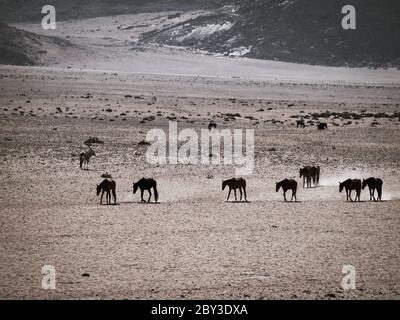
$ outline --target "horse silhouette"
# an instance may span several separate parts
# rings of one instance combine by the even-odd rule
[[[111,191],[113,196],[114,204],[116,204],[116,184],[114,180],[109,179],[105,179],[99,184],[101,185],[97,185],[97,190],[96,194],[97,196],[101,193],[100,203],[102,206],[103,196],[106,191],[106,204],[111,204]]]
[[[362,189],[364,190],[365,187],[368,186],[370,195],[370,200],[371,202],[373,198],[373,201],[382,201],[381,196],[382,198],[382,189],[383,181],[379,178],[369,177],[371,178],[365,179],[362,182]],[[377,190],[377,193],[378,195],[376,200],[375,196],[375,190]]]
[[[296,202],[297,200],[296,194],[297,192],[297,181],[296,181],[292,179],[285,179],[281,181],[276,183],[276,191],[277,193],[282,186],[282,190],[283,188],[284,201],[287,202],[286,196],[286,192],[289,190],[293,191],[292,192],[292,195],[291,200],[292,202],[294,197]]]
[[[313,183],[315,187],[319,185],[320,173],[320,167],[318,166],[305,166],[307,167],[300,168],[299,172],[300,174],[300,178],[303,177],[303,187],[304,189],[306,182],[307,184],[307,188],[311,188]]]
[[[89,149],[89,150],[80,154],[80,168],[83,169],[84,169],[86,163],[86,170],[88,170],[89,163],[90,159],[92,156],[96,156],[95,152],[93,150],[90,146],[91,145],[87,145]]]
[[[320,130],[324,130],[328,128],[328,127],[327,123],[319,123],[317,127],[319,131]]]
[[[240,193],[240,201],[242,201],[242,197],[244,192],[244,196],[245,202],[249,202],[247,201],[246,186],[246,180],[242,178],[231,178],[233,179],[226,180],[222,182],[222,190],[224,190],[227,186],[229,187],[229,191],[228,196],[226,201],[229,201],[230,196],[232,189],[234,190],[235,200],[236,202],[237,200],[237,196],[236,189],[239,189]]]
[[[301,119],[296,121],[297,127],[297,128],[301,127],[299,128],[305,128],[305,123],[304,119]]]
[[[346,191],[346,200],[349,201],[353,202],[353,199],[351,198],[351,194],[354,189],[356,192],[356,196],[355,201],[357,201],[357,197],[359,202],[360,200],[361,189],[362,187],[361,180],[357,179],[347,179],[346,181],[342,182],[339,183],[339,192],[341,193],[344,187]]]
[[[149,179],[141,178],[137,183],[133,182],[133,194],[137,194],[136,193],[139,187],[141,191],[141,202],[146,202],[143,197],[145,189],[149,192],[149,197],[147,202],[150,203],[151,198],[152,194],[151,189],[153,189],[154,193],[155,203],[157,203],[158,199],[157,182],[153,179]]]

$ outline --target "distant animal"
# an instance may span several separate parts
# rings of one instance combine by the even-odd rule
[[[97,185],[97,190],[96,194],[97,196],[101,193],[100,204],[104,203],[103,202],[103,196],[106,191],[106,204],[111,204],[111,194],[112,192],[114,203],[115,205],[116,203],[116,182],[113,180],[109,179],[105,179],[99,184],[101,185]]]
[[[80,168],[83,170],[86,164],[86,170],[88,170],[90,158],[93,156],[96,156],[95,152],[93,150],[90,146],[91,145],[87,145],[89,149],[89,150],[80,154]]]
[[[362,189],[364,190],[365,187],[368,186],[370,195],[370,200],[371,202],[373,198],[373,201],[382,201],[381,196],[382,198],[382,188],[383,182],[380,178],[376,178],[373,177],[366,179],[365,178],[362,182]],[[377,200],[375,197],[375,190],[377,190]]]
[[[208,126],[208,130],[212,131],[210,130],[215,129],[217,128],[217,124],[213,122],[210,122]]]
[[[296,194],[297,192],[297,181],[296,181],[292,179],[285,179],[281,181],[276,183],[276,191],[277,193],[282,186],[284,198],[284,201],[287,202],[286,196],[286,192],[289,190],[293,191],[292,192],[292,195],[291,200],[292,202],[294,197],[296,202],[297,200]]]
[[[361,180],[357,179],[347,179],[346,181],[342,182],[339,183],[339,192],[341,193],[344,187],[346,191],[346,198],[348,202],[350,198],[351,203],[354,200],[351,198],[351,194],[354,189],[356,192],[356,196],[355,201],[360,201],[361,188],[362,188]]]
[[[301,127],[299,128],[305,128],[305,123],[304,119],[301,119],[296,121],[297,127],[297,128]]]
[[[157,203],[158,199],[157,182],[153,179],[147,179],[143,178],[138,181],[139,182],[134,182],[133,185],[133,194],[137,194],[136,193],[139,187],[140,188],[141,194],[141,203],[146,202],[143,197],[145,189],[149,192],[149,197],[147,201],[149,204],[151,199],[152,194],[151,189],[153,189],[154,193],[155,202]]]
[[[234,190],[235,200],[236,202],[237,200],[237,195],[236,190],[239,189],[240,193],[240,201],[242,201],[243,193],[245,202],[249,202],[247,201],[246,186],[246,180],[242,178],[231,178],[233,179],[226,180],[222,182],[222,190],[224,190],[227,186],[229,187],[229,191],[228,196],[226,201],[229,201],[230,195],[232,190]]]
[[[300,174],[300,178],[304,177],[303,178],[303,189],[307,183],[307,188],[311,188],[313,183],[315,187],[319,185],[320,173],[320,167],[318,166],[305,166],[307,167],[300,168],[299,172]]]
[[[319,131],[320,130],[324,130],[328,128],[328,127],[327,123],[319,123],[317,127]]]

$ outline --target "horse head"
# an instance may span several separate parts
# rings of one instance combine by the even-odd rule
[[[135,194],[137,192],[138,188],[138,183],[133,183],[133,194]]]
[[[96,188],[96,195],[98,196],[100,194],[101,190],[101,186],[99,185],[97,185]]]
[[[226,181],[222,181],[222,190],[224,190],[228,183],[227,179]]]
[[[280,188],[280,183],[276,182],[276,192],[278,192]]]
[[[364,178],[362,181],[362,190],[364,190],[367,184],[367,182]]]
[[[339,183],[339,192],[341,193],[343,189],[344,185],[344,183],[340,182]]]
[[[303,174],[304,169],[302,168],[301,167],[299,171],[300,175],[299,177],[301,178]]]

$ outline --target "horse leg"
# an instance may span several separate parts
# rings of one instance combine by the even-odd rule
[[[104,194],[104,190],[102,190],[100,201],[100,205],[102,205],[103,195]]]
[[[352,190],[349,190],[349,198],[352,203],[353,201],[353,199],[351,197]]]
[[[151,189],[148,190],[149,194],[148,202],[150,203],[151,195],[152,197]]]
[[[242,194],[243,196],[242,191],[242,187],[239,188],[240,196],[240,203],[242,200]]]
[[[373,188],[373,199],[375,203],[377,200],[375,197],[375,188]]]
[[[234,190],[235,198],[235,202],[237,202],[237,196],[236,187]]]
[[[111,194],[109,190],[107,192],[107,196],[106,194],[107,198],[107,205],[110,205],[111,199]]]
[[[286,195],[286,189],[284,192],[284,201],[287,202]]]
[[[247,196],[246,191],[246,187],[243,187],[244,195],[245,202],[247,202]]]
[[[229,188],[229,191],[228,196],[226,201],[228,202],[230,197],[231,191],[233,189]]]
[[[144,197],[143,199],[144,193],[144,189],[141,189],[141,202],[145,202]]]
[[[349,192],[346,188],[346,200],[349,201]]]
[[[292,202],[294,197],[296,202],[297,202],[296,191],[297,190],[292,190],[292,196],[291,200]]]

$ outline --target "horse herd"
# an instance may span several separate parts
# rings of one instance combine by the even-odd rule
[[[370,201],[382,201],[382,188],[383,182],[381,179],[372,177],[364,180],[356,179],[349,179],[339,183],[339,190],[340,194],[345,188],[346,194],[346,200],[351,202],[356,201],[360,201],[361,190],[364,190],[367,185],[369,189]],[[135,194],[139,188],[141,192],[141,203],[150,203],[154,191],[154,202],[158,202],[158,193],[156,180],[143,178],[133,184],[133,194]],[[226,201],[229,201],[232,190],[234,191],[235,202],[237,202],[237,189],[240,194],[239,202],[248,202],[246,190],[246,180],[242,178],[233,178],[228,180],[222,181],[222,189],[229,188],[228,196]],[[106,174],[101,177],[105,178],[97,187],[97,197],[101,192],[100,204],[103,204],[103,196],[106,192],[106,204],[111,204],[111,195],[112,193],[114,205],[116,202],[116,182],[112,179],[111,175]],[[317,187],[319,185],[320,173],[320,166],[307,166],[299,169],[300,178],[303,178],[303,188]],[[296,196],[298,184],[296,180],[292,179],[285,179],[276,183],[276,193],[282,188],[283,192],[284,201],[287,202],[286,193],[290,190],[292,195],[290,201],[297,200]],[[147,200],[144,199],[144,191],[148,191],[149,195]],[[354,200],[351,196],[353,190],[357,193]],[[377,191],[377,197],[375,197],[375,191]]]

